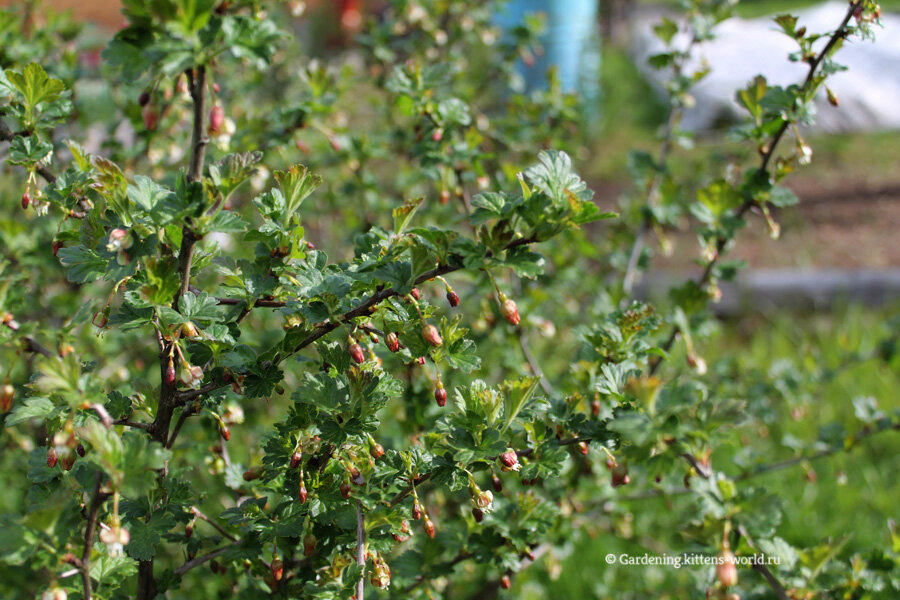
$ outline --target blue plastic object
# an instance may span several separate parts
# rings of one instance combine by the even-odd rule
[[[562,88],[566,92],[578,91],[585,97],[589,105],[599,97],[599,78],[600,56],[597,26],[598,0],[510,0],[497,11],[496,23],[504,29],[509,30],[523,23],[527,14],[539,12],[545,15],[546,29],[541,41],[545,52],[530,67],[520,63],[519,69],[525,80],[528,89],[536,89],[546,86],[546,73],[549,67],[556,67]]]

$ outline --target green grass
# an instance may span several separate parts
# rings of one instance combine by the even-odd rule
[[[846,362],[846,357],[857,351],[868,357],[891,330],[888,322],[897,315],[897,310],[849,307],[830,314],[802,315],[782,313],[771,319],[759,315],[723,325],[697,347],[710,360],[726,355],[737,356],[743,373],[789,368],[800,373],[820,368],[835,369],[838,374],[803,397],[791,399],[791,406],[778,407],[781,417],[767,426],[767,433],[757,429],[742,431],[745,442],[767,451],[773,462],[794,456],[781,442],[786,433],[807,445],[816,440],[819,428],[838,421],[851,432],[860,429],[851,400],[859,396],[876,397],[881,411],[890,412],[900,408],[900,371],[876,359]],[[900,494],[900,434],[888,431],[869,438],[853,450],[774,472],[751,481],[782,499],[783,513],[778,535],[797,546],[810,546],[832,539],[847,539],[842,559],[878,546],[890,546],[886,520],[900,517],[896,501]],[[553,581],[543,572],[521,578],[518,598],[538,598],[528,590],[530,576],[550,584],[553,598],[687,598],[696,578],[708,577],[712,569],[635,566],[607,567],[604,558],[608,553],[675,554],[682,551],[684,542],[676,532],[685,508],[693,502],[691,494],[674,498],[641,499],[618,503],[611,513],[617,519],[602,517],[591,521],[574,534],[569,555],[550,559],[547,564],[560,575]],[[730,449],[722,449],[713,454],[713,466],[734,474]],[[609,530],[615,520],[620,522],[625,514],[627,526]],[[792,417],[790,408],[806,411]],[[757,581],[755,574],[746,574],[747,581]],[[621,590],[638,590],[631,595]]]

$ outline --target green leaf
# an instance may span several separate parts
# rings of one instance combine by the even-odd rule
[[[798,20],[797,17],[789,14],[777,15],[774,20],[781,28],[782,32],[792,38],[796,38],[796,25]]]
[[[670,44],[672,40],[678,31],[678,27],[676,23],[670,19],[664,17],[661,22],[654,26],[653,29],[655,35],[659,39],[666,45]]]
[[[394,232],[398,235],[402,234],[412,219],[415,213],[425,200],[422,197],[405,201],[402,205],[394,209],[392,213],[394,225]]]
[[[455,124],[465,126],[469,125],[471,121],[468,104],[457,98],[450,98],[440,102],[437,109],[438,116],[441,122],[445,124]]]
[[[518,246],[506,252],[503,260],[495,262],[512,268],[518,276],[531,279],[534,279],[543,273],[544,258],[539,254],[524,246]]]
[[[742,200],[740,195],[731,184],[724,180],[716,180],[697,191],[697,198],[700,204],[693,204],[691,208],[697,218],[706,223],[716,223],[729,211],[739,206]]]
[[[126,549],[129,556],[138,560],[150,560],[156,553],[156,548],[161,540],[161,535],[175,526],[174,516],[169,513],[161,512],[155,512],[147,523],[140,520],[130,520],[127,525],[130,535],[130,539]]]
[[[761,103],[766,94],[767,88],[767,82],[765,77],[759,74],[745,89],[738,91],[737,96],[738,103],[745,107],[754,119],[757,124],[761,121],[763,110]]]
[[[502,429],[504,431],[510,426],[518,414],[531,398],[540,380],[540,377],[524,377],[514,381],[505,381],[499,386],[503,396],[504,416],[504,423]]]
[[[59,98],[65,88],[64,83],[60,80],[49,77],[43,67],[36,63],[31,63],[25,67],[21,73],[11,70],[6,71],[7,79],[22,95],[26,109],[26,126],[30,128],[34,126],[34,114],[38,109],[40,104],[51,102]]]
[[[579,200],[589,200],[593,194],[587,189],[587,185],[573,170],[571,159],[565,152],[552,150],[540,152],[538,156],[539,163],[524,171],[525,179],[550,197],[557,206],[566,207],[570,205],[570,199],[574,197]]]
[[[473,196],[471,204],[474,209],[470,218],[472,225],[479,225],[491,220],[496,219],[500,220],[510,215],[515,204],[511,202],[509,196],[502,192],[484,192]]]
[[[9,415],[5,418],[5,425],[10,427],[32,419],[39,419],[44,420],[51,415],[56,408],[52,401],[45,397],[32,397],[27,399],[22,403],[17,405]]]
[[[30,136],[20,136],[13,139],[10,144],[8,162],[15,165],[33,165],[37,163],[46,163],[52,155],[53,147],[50,143],[39,139],[37,136],[32,135]]]
[[[99,256],[94,252],[81,246],[75,246],[67,248],[61,248],[58,252],[58,257],[63,266],[67,267],[69,281],[80,284],[87,283],[103,278],[106,273],[109,260]]]
[[[179,305],[179,309],[184,318],[188,320],[200,323],[207,323],[221,320],[222,316],[217,299],[202,291],[199,295],[192,292],[189,292],[182,296]]]
[[[262,153],[258,151],[230,154],[208,167],[210,178],[222,195],[226,199],[239,187],[254,174],[254,166],[262,160]],[[216,230],[223,231],[221,228]]]
[[[290,222],[302,203],[321,183],[321,177],[310,172],[307,167],[300,165],[295,165],[287,171],[275,171],[273,174],[281,189],[285,201],[284,222]]]
[[[118,582],[122,581],[133,575],[137,572],[137,563],[132,559],[125,556],[112,556],[106,553],[100,553],[91,559],[90,568],[90,577],[102,585],[114,585]]]

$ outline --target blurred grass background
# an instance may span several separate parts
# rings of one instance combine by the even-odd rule
[[[833,369],[839,374],[790,405],[778,406],[778,416],[766,430],[741,430],[746,442],[770,456],[772,463],[796,456],[779,442],[787,433],[805,446],[817,439],[819,428],[834,422],[845,423],[849,432],[858,431],[852,399],[867,396],[878,398],[881,411],[897,409],[900,372],[877,359],[844,362],[851,354],[873,355],[882,341],[897,329],[896,305],[876,310],[847,304],[831,313],[805,314],[750,315],[718,326],[697,348],[715,371],[716,356],[735,356],[741,373],[810,372]],[[780,497],[783,514],[779,535],[790,543],[803,547],[846,538],[846,551],[865,554],[872,548],[890,545],[887,518],[900,518],[896,501],[900,494],[900,437],[891,431],[871,436],[853,450],[763,475],[752,480],[752,484]],[[610,499],[618,501],[615,514],[631,525],[610,531],[612,520],[602,516],[584,523],[573,539],[567,555],[547,557],[549,574],[529,569],[515,579],[512,597],[538,600],[540,587],[530,585],[537,578],[552,587],[554,598],[629,598],[686,599],[692,580],[705,581],[711,574],[711,567],[606,566],[606,554],[652,555],[679,554],[685,543],[676,533],[684,508],[694,501],[690,495],[620,501],[629,494],[628,487],[619,488]],[[712,455],[712,465],[732,475],[741,471],[730,462],[736,449],[720,449]],[[756,574],[742,569],[741,576],[748,581],[762,581]],[[669,589],[669,594],[649,596],[650,590]],[[655,535],[648,535],[648,523],[654,523]],[[549,357],[545,350],[535,345],[535,351]],[[618,592],[627,589],[637,589],[632,595]],[[665,527],[665,514],[673,521]]]

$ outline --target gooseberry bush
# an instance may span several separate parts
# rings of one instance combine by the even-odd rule
[[[670,50],[653,58],[654,66],[672,72],[669,117],[658,154],[633,154],[634,185],[617,214],[600,211],[575,166],[581,154],[578,98],[562,92],[552,73],[545,91],[525,92],[515,65],[541,52],[539,18],[503,35],[492,26],[493,2],[392,0],[363,27],[350,50],[334,54],[305,45],[304,4],[239,0],[124,0],[125,25],[97,57],[79,46],[77,28],[62,18],[3,12],[0,136],[6,148],[0,293],[4,485],[0,564],[4,598],[239,598],[495,597],[525,569],[538,569],[591,519],[624,524],[624,505],[642,497],[670,496],[683,524],[672,550],[706,552],[721,563],[698,572],[684,598],[893,598],[900,586],[896,546],[848,557],[836,541],[799,549],[778,536],[779,502],[759,481],[768,472],[848,449],[899,423],[868,400],[858,401],[858,423],[833,426],[778,463],[750,446],[734,455],[743,427],[771,419],[773,402],[816,387],[784,373],[757,380],[725,361],[708,368],[694,341],[710,320],[709,304],[741,265],[725,258],[739,231],[757,214],[774,232],[776,211],[796,200],[781,181],[812,154],[797,128],[813,119],[813,100],[839,66],[834,57],[848,38],[870,38],[880,10],[868,0],[854,1],[831,32],[811,32],[787,14],[776,22],[799,46],[793,59],[809,65],[807,79],[784,88],[758,77],[737,93],[749,120],[735,130],[751,150],[748,160],[689,179],[671,171],[667,159],[673,145],[688,138],[677,123],[703,70],[691,72],[688,58],[732,9],[727,1],[693,0],[681,20],[664,20],[655,30]],[[656,308],[632,298],[633,283],[652,258],[651,235],[661,240],[690,215],[701,244],[700,275],[673,288],[668,302]],[[777,556],[778,566],[762,563],[737,573],[735,556]],[[853,359],[893,361],[893,341],[876,356]],[[665,591],[635,584],[621,595]],[[600,557],[584,557],[586,567],[601,570]]]

